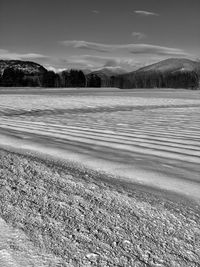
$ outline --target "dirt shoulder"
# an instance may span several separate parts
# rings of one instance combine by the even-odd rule
[[[199,205],[171,199],[154,194],[124,183],[118,182],[100,173],[90,171],[83,168],[78,168],[72,164],[56,163],[50,160],[46,160],[30,155],[24,155],[17,153],[12,153],[5,150],[0,150],[0,215],[2,219],[1,236],[4,241],[0,243],[0,262],[3,262],[2,249],[8,254],[6,266],[20,266],[20,256],[27,259],[26,266],[167,266],[188,266],[200,266],[200,218]],[[5,236],[8,228],[19,234],[9,234],[12,240]],[[16,263],[15,265],[9,265],[10,254]],[[23,236],[21,242],[19,236]]]

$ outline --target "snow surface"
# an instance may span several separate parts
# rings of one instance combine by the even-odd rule
[[[148,98],[145,93],[139,97],[132,93],[127,94],[123,92],[118,94],[104,92],[100,94],[91,91],[90,93],[80,94],[76,92],[64,95],[53,94],[13,95],[0,95],[0,121],[1,145],[9,144],[15,147],[34,150],[81,163],[89,167],[108,172],[137,183],[173,191],[194,197],[199,199],[200,185],[200,111],[200,98],[197,91],[197,97],[190,98],[182,97],[174,98],[172,90],[171,97],[159,97],[155,94]],[[13,141],[13,137],[19,138]]]

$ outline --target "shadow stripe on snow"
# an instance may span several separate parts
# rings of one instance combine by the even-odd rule
[[[101,107],[81,108],[77,108],[75,107],[71,109],[45,109],[27,110],[23,110],[13,109],[7,112],[6,111],[5,109],[0,110],[0,114],[10,116],[22,115],[31,116],[35,115],[40,116],[51,114],[57,115],[62,114],[69,113],[67,114],[78,113],[89,113],[116,112],[120,111],[147,110],[157,109],[170,108],[179,108],[196,107],[200,107],[200,104],[175,104],[171,103],[173,104],[159,105],[151,105],[147,106],[143,105],[144,106],[139,105],[133,106],[117,106],[107,107],[109,106]]]
[[[200,154],[200,142],[194,146],[182,143],[182,144],[174,142],[166,141],[165,142],[154,140],[154,141],[143,138],[142,138],[131,136],[128,138],[124,138],[119,132],[118,136],[111,135],[97,134],[89,134],[87,131],[83,132],[75,131],[77,132],[71,132],[67,130],[61,131],[59,131],[53,128],[39,127],[36,128],[31,125],[29,126],[26,125],[26,128],[23,124],[15,124],[15,125],[10,124],[4,126],[12,127],[16,127],[16,125],[19,127],[21,126],[20,130],[21,129],[35,130],[36,129],[40,131],[45,131],[49,133],[55,134],[59,134],[63,136],[72,137],[82,138],[99,141],[103,141],[108,142],[125,144],[134,145],[145,147],[154,147],[154,148],[158,147],[169,148],[168,150],[170,151],[174,151],[172,148],[187,150],[192,152],[193,151],[198,151]]]
[[[176,159],[189,162],[198,163],[200,164],[200,158],[198,154],[196,155],[192,155],[189,153],[185,153],[186,151],[176,151],[178,150],[171,151],[166,149],[162,149],[153,147],[151,148],[143,146],[136,146],[138,145],[131,146],[110,142],[100,141],[87,139],[86,143],[86,139],[80,138],[72,138],[70,139],[65,136],[61,135],[49,134],[44,134],[39,131],[35,131],[35,133],[34,134],[32,130],[25,129],[25,131],[20,132],[23,133],[27,133],[34,137],[35,136],[40,137],[40,136],[57,139],[58,137],[61,140],[65,141],[65,143],[69,142],[69,141],[75,144],[81,143],[86,145],[86,150],[88,145],[92,145],[100,148],[101,147],[108,147],[115,150],[122,151],[127,151],[135,153],[135,152],[143,154],[155,155],[156,156],[173,159]],[[15,126],[15,130],[19,135],[19,130],[18,132]],[[9,130],[9,127],[5,128]],[[10,129],[13,130],[12,126]]]

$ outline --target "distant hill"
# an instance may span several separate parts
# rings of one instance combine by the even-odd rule
[[[86,75],[92,72],[91,69],[86,69],[88,68],[84,69],[81,69],[84,74],[85,75]]]
[[[123,69],[119,67],[120,68],[104,68],[97,70],[96,70],[90,73],[95,74],[101,76],[106,76],[110,77],[114,75],[117,75],[126,73],[127,72]]]
[[[37,86],[42,86],[43,81],[43,77],[48,71],[41,65],[34,62],[17,60],[0,60],[0,86],[10,87],[14,86],[18,87],[19,86],[24,86],[28,87]]]
[[[195,71],[200,74],[200,62],[195,61],[183,58],[170,58],[151,65],[138,69],[136,72],[159,72],[164,73],[169,72],[171,73],[179,71],[180,72],[186,72]]]
[[[199,87],[200,73],[200,62],[193,61],[188,59],[180,58],[181,59],[175,58],[171,58],[154,64],[144,67],[132,72],[116,76],[114,80],[114,86],[122,88],[191,88],[193,89]]]
[[[47,71],[43,66],[37,63],[28,61],[14,60],[0,60],[0,74],[2,75],[5,69],[8,68],[12,68],[12,69],[21,71],[25,74],[31,74],[29,75],[39,74],[43,73]]]

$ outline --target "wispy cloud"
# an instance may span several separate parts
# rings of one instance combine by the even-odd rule
[[[85,55],[81,55],[79,56],[71,56],[66,59],[62,61],[63,66],[65,65],[68,69],[72,68],[85,69],[95,70],[103,68],[107,68],[112,70],[116,69],[120,69],[128,71],[132,71],[149,64],[157,62],[163,59],[165,59],[168,57],[158,56],[151,56],[147,57],[146,55],[135,55],[135,56],[131,58],[130,56],[117,56],[119,57],[111,56],[107,56]]]
[[[109,68],[124,68],[129,69],[131,66],[131,70],[133,66],[138,63],[135,59],[132,59],[124,57],[113,57],[107,56],[109,57],[104,56],[88,55],[81,55],[79,56],[71,56],[64,60],[63,63],[65,63],[68,68],[75,68],[77,67],[82,68],[97,69],[106,67]]]
[[[147,36],[143,33],[139,32],[132,32],[132,34],[131,35],[139,40],[140,40],[146,37]]]
[[[177,56],[185,56],[186,54],[184,50],[176,48],[172,48],[168,47],[154,45],[144,44],[136,44],[131,50],[130,48],[130,53],[135,54],[153,54],[160,55]]]
[[[134,54],[155,54],[170,55],[174,56],[175,55],[186,55],[186,53],[182,49],[166,47],[162,46],[146,44],[106,44],[91,42],[84,41],[70,40],[60,42],[64,45],[68,47],[72,47],[78,49],[83,49],[92,51],[103,52],[107,52],[105,53],[112,52],[116,52],[123,51]]]
[[[112,50],[112,46],[99,43],[83,41],[73,40],[65,40],[67,41],[62,41],[61,43],[66,46],[69,47],[77,48],[81,49],[94,50],[100,52],[108,52]]]
[[[41,54],[33,53],[23,53],[25,54],[19,53],[11,52],[7,50],[3,49],[0,49],[0,58],[2,59],[6,59],[10,60],[8,59],[19,60],[30,59],[30,60],[43,58],[47,58],[47,56]]]
[[[159,14],[154,12],[147,11],[141,10],[135,10],[134,13],[145,16],[159,16]]]
[[[92,42],[72,40],[68,40],[60,42],[68,48],[72,48],[76,50],[73,53],[73,51],[66,49],[70,55],[66,59],[65,61],[62,61],[62,66],[66,66],[69,68],[80,68],[97,69],[106,67],[109,68],[121,68],[127,71],[132,71],[144,66],[172,57],[186,57],[191,58],[192,55],[189,54],[182,49],[162,46],[150,44],[139,43],[121,44],[107,44]],[[140,34],[135,32],[134,36],[138,37]],[[88,51],[88,54],[80,54],[84,51]],[[75,52],[78,55],[73,55]]]
[[[100,12],[99,10],[92,10],[92,13],[97,14],[101,13]]]

